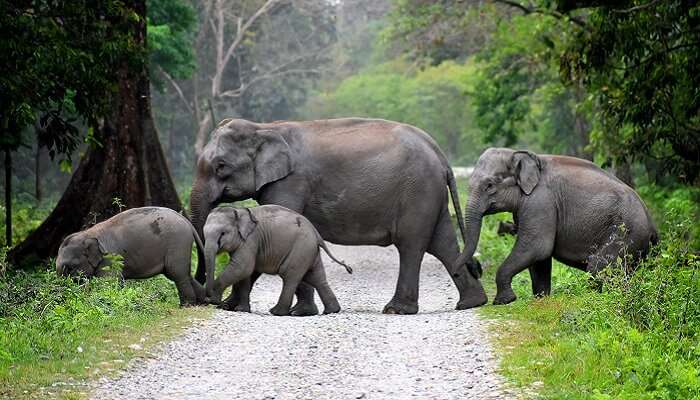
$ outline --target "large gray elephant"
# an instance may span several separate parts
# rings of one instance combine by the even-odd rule
[[[209,303],[219,304],[224,289],[241,281],[240,302],[234,311],[250,311],[249,296],[252,285],[252,276],[258,277],[262,273],[278,275],[283,279],[283,286],[278,303],[269,311],[274,315],[289,315],[291,303],[297,286],[303,281],[317,290],[324,305],[324,314],[340,312],[340,306],[327,281],[319,247],[324,249],[331,259],[345,267],[349,274],[353,270],[347,265],[333,256],[312,224],[304,217],[284,207],[275,205],[267,205],[258,207],[242,209],[230,207],[218,207],[209,214],[204,229],[207,280],[206,289]],[[222,251],[230,252],[230,261],[225,270],[214,281],[214,271],[216,254]]]
[[[249,121],[228,119],[219,124],[198,160],[191,196],[191,215],[193,223],[200,235],[209,211],[219,203],[254,198],[261,204],[278,204],[301,214],[311,221],[326,241],[348,245],[396,245],[400,256],[400,272],[394,296],[384,308],[384,313],[414,314],[418,311],[418,284],[421,261],[426,251],[435,256],[445,265],[460,294],[457,309],[464,309],[484,304],[487,300],[474,263],[451,268],[460,252],[448,210],[448,185],[457,214],[461,215],[454,177],[446,158],[433,139],[418,128],[390,121],[369,119],[341,119],[297,122],[254,123]],[[298,302],[292,311],[294,315],[319,313],[313,301],[313,289],[302,283],[296,291]],[[199,282],[205,282],[205,270],[198,269],[196,277]],[[239,300],[234,295],[229,301],[233,307]]]
[[[204,302],[204,288],[191,277],[191,257],[192,243],[196,243],[198,253],[199,265],[203,267],[204,262],[203,245],[193,226],[185,217],[171,209],[159,207],[144,207],[127,210],[89,228],[66,237],[59,248],[56,264],[58,275],[97,277],[117,273],[126,279],[140,279],[152,277],[162,273],[176,284],[181,305],[192,305]],[[107,254],[114,254],[123,256],[124,265],[122,271],[110,271]]]
[[[510,211],[514,217],[517,234],[516,244],[496,273],[497,295],[493,304],[507,304],[517,299],[511,285],[513,276],[529,267],[534,295],[549,295],[551,287],[551,257],[565,264],[595,274],[624,252],[636,258],[646,254],[651,244],[657,241],[657,231],[643,202],[635,191],[612,175],[587,160],[564,156],[543,155],[503,148],[489,148],[481,155],[470,179],[470,195],[465,212],[465,224],[468,232],[465,248],[457,261],[457,265],[471,259],[478,242],[484,215]]]

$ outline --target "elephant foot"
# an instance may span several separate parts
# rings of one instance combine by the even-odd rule
[[[326,314],[338,313],[341,309],[341,308],[338,304],[327,307],[325,307],[323,312],[324,316]]]
[[[455,310],[464,310],[481,306],[487,303],[488,299],[485,293],[483,292],[475,296],[471,296],[460,299],[456,306]]]
[[[251,309],[249,304],[237,304],[233,305],[225,302],[217,306],[218,309],[222,309],[227,311],[238,312],[245,312],[250,313]]]
[[[238,304],[232,308],[233,311],[238,312],[244,312],[249,313],[251,312],[251,308],[249,304]]]
[[[498,293],[496,297],[493,302],[494,305],[503,305],[508,304],[516,300],[517,296],[515,294],[512,290],[510,290],[502,293]]]
[[[385,306],[382,312],[385,314],[393,314],[410,315],[418,313],[418,307],[417,303],[405,303],[394,300],[392,300]]]
[[[290,315],[290,309],[288,308],[283,307],[279,305],[277,305],[273,307],[268,311],[273,315],[278,316],[285,316]]]
[[[204,299],[205,304],[217,305],[218,306],[222,305],[222,303],[220,299],[217,299],[208,297]]]
[[[307,303],[297,302],[297,304],[291,308],[291,316],[311,316],[320,314],[318,308],[315,303]]]

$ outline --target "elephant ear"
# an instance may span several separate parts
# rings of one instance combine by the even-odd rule
[[[102,247],[97,238],[93,237],[88,237],[83,241],[83,245],[86,251],[86,256],[89,263],[93,269],[97,267],[102,260],[103,259],[104,251]]]
[[[236,224],[238,233],[244,242],[249,235],[253,232],[257,225],[258,221],[253,215],[250,209],[246,208],[245,211],[238,209],[234,209],[234,211],[237,223]]]
[[[260,190],[262,186],[281,179],[290,174],[293,170],[293,165],[291,155],[291,150],[287,142],[282,136],[271,131],[258,131],[258,136],[261,140],[256,151],[254,164],[256,192]]]
[[[526,195],[530,195],[539,182],[541,171],[541,161],[537,155],[529,151],[517,151],[512,155],[511,162],[511,167],[514,172],[517,184]]]

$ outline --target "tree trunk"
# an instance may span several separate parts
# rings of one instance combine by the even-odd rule
[[[96,135],[102,145],[89,148],[72,177],[70,183],[56,207],[44,222],[21,243],[9,252],[9,260],[17,267],[24,267],[56,255],[61,242],[66,235],[83,229],[120,212],[121,203],[128,208],[152,205],[167,207],[180,211],[181,207],[158,137],[151,113],[148,72],[144,61],[139,67],[129,68],[126,63],[117,71],[118,91],[114,97],[112,111],[95,129]],[[131,6],[141,18],[137,21],[130,21],[133,25],[134,41],[146,48],[145,0],[131,2]]]
[[[5,151],[5,204],[6,208],[5,223],[6,246],[11,246],[12,244],[12,181],[12,169],[11,150],[7,149]]]
[[[37,144],[35,155],[35,197],[37,204],[40,204],[43,196],[41,182],[41,164],[42,148],[38,142]]]

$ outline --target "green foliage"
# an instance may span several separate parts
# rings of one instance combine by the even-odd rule
[[[50,213],[53,208],[53,202],[45,202],[38,206],[30,201],[17,201],[13,203],[13,243],[17,243],[22,240],[32,231],[38,227],[41,223]],[[0,239],[0,248],[6,246],[4,234]],[[0,222],[0,230],[4,231],[5,227],[5,221],[3,218]],[[5,210],[5,205],[0,203],[0,214],[4,214]]]
[[[597,292],[586,274],[555,263],[553,275],[553,296],[542,299],[532,299],[527,274],[518,275],[513,283],[520,300],[508,306],[488,307],[481,310],[487,315],[515,323],[498,324],[500,332],[497,346],[504,354],[501,370],[519,385],[536,389],[540,399],[687,399],[700,397],[700,304],[696,300],[700,295],[700,262],[696,223],[700,210],[696,197],[698,190],[683,188],[668,190],[653,186],[643,186],[639,190],[656,215],[662,234],[661,242],[635,272],[625,271],[625,260],[618,259],[603,278],[603,292]],[[500,259],[504,256],[502,244],[490,239],[479,247],[485,259]],[[488,268],[486,280],[492,279],[494,271]]]
[[[172,329],[164,329],[164,318],[168,318],[165,328],[192,312],[178,309],[179,302],[176,289],[172,282],[163,277],[145,280],[129,280],[122,286],[117,278],[101,278],[78,283],[69,278],[60,277],[52,270],[29,273],[19,271],[2,273],[0,268],[0,369],[0,397],[16,395],[20,389],[37,389],[36,385],[47,385],[54,382],[83,376],[113,363],[113,359],[127,359],[136,353],[132,343],[145,346],[143,337],[163,335]],[[0,267],[4,261],[4,255],[0,260]],[[156,333],[148,333],[156,327]],[[114,369],[120,365],[111,365]]]
[[[462,60],[478,51],[488,42],[500,16],[496,12],[497,8],[490,4],[472,4],[459,1],[450,1],[428,2],[421,0],[395,0],[389,18],[390,24],[382,33],[381,39],[390,44],[395,53],[405,54],[414,59],[429,59],[431,63],[438,64],[446,60]]]
[[[473,73],[474,65],[461,65],[451,61],[417,71],[411,66],[402,61],[398,60],[367,69],[342,81],[335,90],[319,94],[311,103],[307,104],[307,117],[327,117],[358,116],[380,118],[399,121],[417,126],[432,135],[453,162],[472,162],[478,157],[477,136],[471,122],[473,117],[469,111],[469,76]]]
[[[191,4],[182,0],[149,0],[147,9],[148,19],[147,31],[151,82],[158,88],[162,88],[164,83],[161,70],[175,79],[185,79],[190,77],[195,69],[193,42],[197,24],[196,14]]]
[[[130,30],[136,13],[119,1],[87,2],[51,2],[37,0],[33,1],[0,2],[0,51],[3,55],[0,65],[0,115],[1,147],[13,150],[21,143],[21,131],[41,114],[42,132],[38,141],[52,153],[70,154],[78,145],[79,139],[76,117],[80,117],[90,125],[109,111],[110,95],[116,91],[117,70],[125,64],[136,64],[142,61],[144,51],[135,44]]]
[[[593,138],[596,147],[617,159],[630,160],[657,159],[661,161],[660,170],[678,175],[689,183],[700,177],[700,91],[700,46],[697,29],[700,13],[698,2],[637,0],[623,3],[630,11],[623,12],[611,7],[594,8],[589,14],[586,29],[580,31],[576,39],[570,43],[562,58],[562,73],[571,81],[583,83],[597,99],[603,110],[603,127]]]

